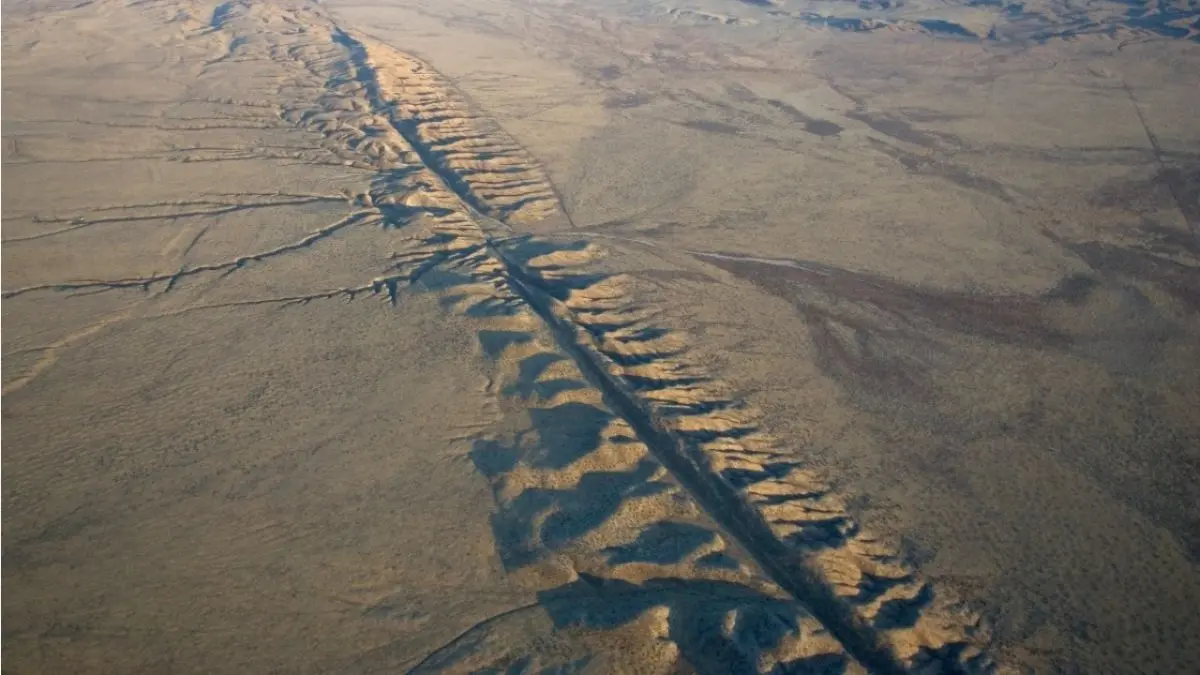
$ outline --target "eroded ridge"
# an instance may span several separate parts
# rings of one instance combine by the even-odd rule
[[[440,75],[425,63],[369,40],[358,40],[356,45],[366,76],[374,75],[380,102],[387,110],[397,128],[402,131],[430,168],[438,172],[469,204],[483,213],[503,221],[528,222],[563,215],[558,197],[544,170],[528,152],[491,120],[475,114],[459,92],[448,85]]]
[[[727,531],[733,532],[775,580],[803,601],[875,672],[991,672],[996,668],[981,650],[985,638],[975,617],[950,605],[903,559],[898,550],[865,530],[798,452],[786,448],[761,428],[760,414],[728,393],[728,389],[688,361],[684,339],[655,325],[653,309],[636,304],[632,278],[620,275],[590,275],[573,269],[603,252],[592,245],[566,247],[524,240],[521,255],[499,251],[515,283],[558,332],[580,362],[585,362],[611,402]]]
[[[697,502],[686,485],[660,461],[627,418],[614,409],[528,302],[485,235],[433,217],[422,219],[427,232],[416,247],[397,259],[396,272],[440,294],[444,307],[476,320],[479,353],[491,366],[484,388],[501,403],[495,425],[475,435],[469,459],[490,484],[497,509],[491,521],[497,550],[505,569],[541,589],[536,603],[480,622],[421,661],[411,673],[475,672],[519,662],[531,670],[574,668],[587,663],[603,672],[673,673],[700,665],[738,673],[804,672],[811,669],[847,673],[865,672],[828,629],[801,603],[768,578]]]
[[[553,187],[544,170],[532,156],[494,122],[475,113],[464,97],[427,64],[368,38],[353,35],[332,26],[328,30],[331,44],[341,48],[343,60],[330,65],[336,74],[316,107],[287,110],[284,119],[319,130],[338,144],[357,153],[377,168],[393,168],[398,165],[419,165],[435,173],[446,188],[472,209],[500,221],[525,223],[565,216]],[[319,68],[322,48],[309,45],[288,50],[288,58],[314,57],[308,67]]]

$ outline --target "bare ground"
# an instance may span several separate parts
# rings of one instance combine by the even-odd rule
[[[1197,625],[1200,259],[1195,9],[1183,3],[1008,6],[881,3],[570,3],[101,2],[12,4],[4,28],[4,657],[11,672],[538,672],[787,673],[1187,672]]]

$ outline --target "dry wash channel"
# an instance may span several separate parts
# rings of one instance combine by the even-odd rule
[[[447,310],[474,321],[480,352],[493,364],[489,392],[499,403],[496,427],[479,433],[470,459],[491,485],[497,507],[492,525],[503,566],[538,590],[536,603],[481,622],[416,664],[415,672],[467,672],[496,667],[565,668],[592,663],[605,672],[777,673],[784,672],[954,673],[995,671],[974,618],[949,606],[890,545],[866,532],[795,450],[760,430],[760,416],[689,360],[684,339],[655,325],[655,308],[640,305],[633,280],[619,275],[589,274],[582,268],[605,252],[590,244],[562,244],[512,233],[512,225],[567,216],[545,172],[519,144],[475,110],[428,64],[335,24],[313,7],[229,2],[210,9],[149,4],[193,40],[224,46],[225,53],[206,67],[212,76],[245,63],[268,64],[288,74],[277,86],[283,107],[231,100],[227,103],[275,111],[277,121],[320,132],[333,155],[370,176],[351,199],[356,212],[289,245],[162,274],[128,279],[69,281],[10,290],[5,296],[57,290],[174,289],[195,277],[232,274],[368,224],[412,233],[386,269],[362,284],[261,302],[292,303],[384,294],[393,305],[409,292],[436,292]]]

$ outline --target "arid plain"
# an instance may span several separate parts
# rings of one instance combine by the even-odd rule
[[[617,0],[356,1],[5,0],[3,34],[3,660],[4,673],[1165,673],[1195,672],[1200,629],[1200,8],[1195,1]]]

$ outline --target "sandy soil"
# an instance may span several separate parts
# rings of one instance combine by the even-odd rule
[[[3,654],[5,673],[295,673],[1182,673],[1194,670],[1200,600],[1200,17],[1193,2],[994,3],[745,1],[482,2],[97,0],[6,3],[3,42]]]

